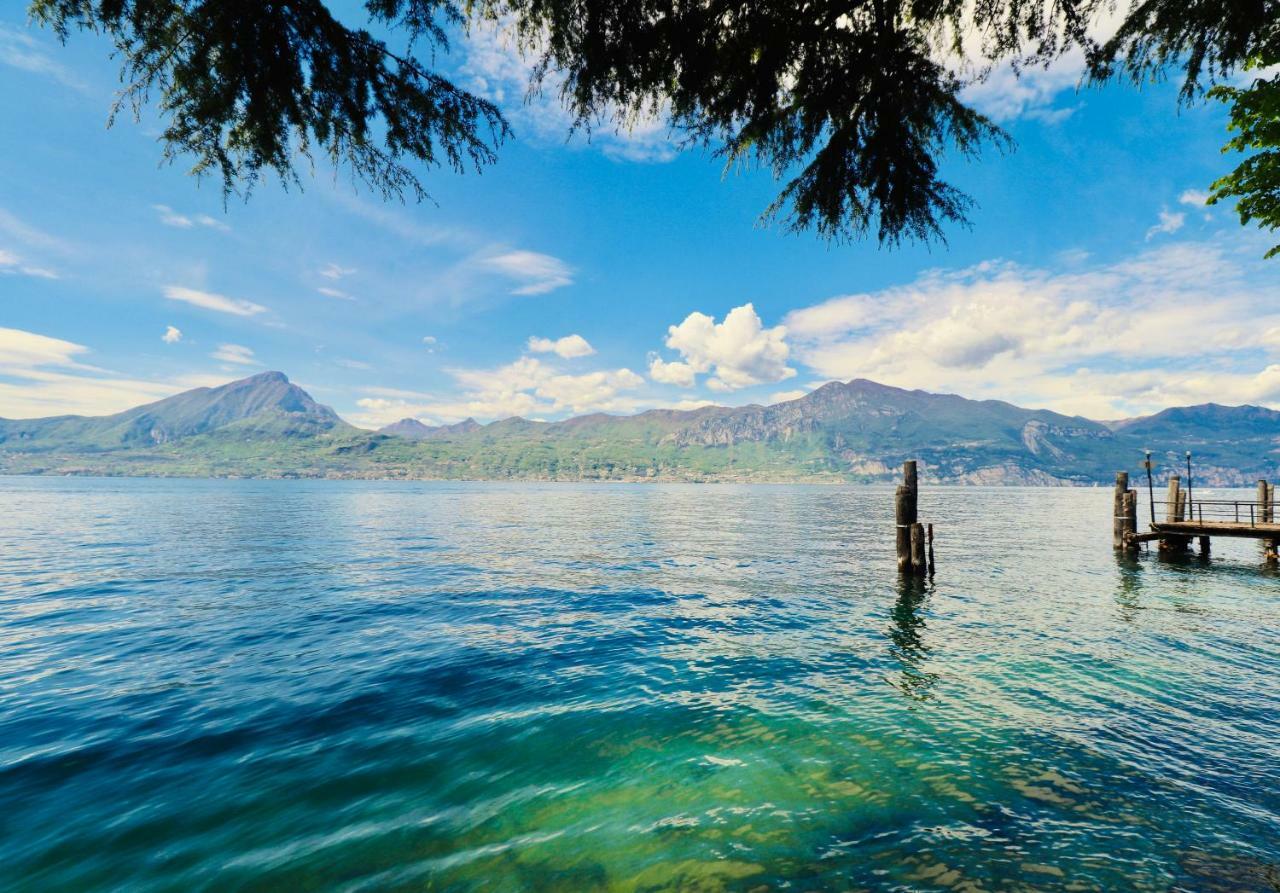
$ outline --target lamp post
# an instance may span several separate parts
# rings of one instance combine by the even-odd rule
[[[1154,504],[1154,497],[1152,471],[1151,451],[1148,448],[1145,452],[1145,460],[1144,464],[1148,481],[1150,516],[1151,523],[1154,524],[1155,517]]]

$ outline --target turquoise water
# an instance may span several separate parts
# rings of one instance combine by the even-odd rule
[[[0,478],[0,889],[21,891],[370,890],[758,891],[771,890],[1280,890],[1280,581],[1250,542],[1216,544],[1212,561],[1117,560],[1110,548],[1110,490],[927,489],[921,513],[939,525],[935,582],[901,586],[892,565],[889,488],[100,480]]]

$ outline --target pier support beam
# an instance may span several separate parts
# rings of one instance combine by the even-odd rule
[[[1138,551],[1139,545],[1135,538],[1137,531],[1137,490],[1129,489],[1124,492],[1121,497],[1121,541],[1125,551],[1132,553]]]

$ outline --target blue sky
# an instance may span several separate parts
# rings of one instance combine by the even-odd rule
[[[27,24],[17,3],[0,17],[0,291],[0,417],[113,412],[185,389],[278,368],[358,425],[375,426],[411,415],[433,423],[520,416],[551,419],[587,412],[785,400],[829,380],[855,377],[1110,418],[1205,400],[1280,406],[1280,262],[1263,262],[1267,237],[1239,226],[1229,208],[1205,208],[1202,193],[1233,161],[1221,155],[1225,116],[1213,105],[1178,110],[1173,86],[1078,91],[1072,60],[1019,81],[1001,70],[972,90],[975,103],[1002,122],[1018,143],[1012,154],[947,162],[947,178],[976,199],[972,229],[953,228],[947,246],[834,245],[757,224],[778,185],[765,171],[728,174],[707,153],[676,153],[660,124],[567,141],[567,118],[551,98],[522,102],[526,65],[493,34],[477,35],[442,61],[458,80],[501,101],[518,134],[483,175],[423,172],[435,204],[389,203],[325,169],[288,192],[272,181],[224,206],[219,185],[162,162],[155,120],[105,122],[117,80],[104,43],[78,35],[65,47]]]

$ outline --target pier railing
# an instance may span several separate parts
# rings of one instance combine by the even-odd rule
[[[1156,515],[1152,520],[1158,523],[1161,519],[1168,520],[1176,516],[1178,521],[1226,521],[1253,526],[1272,523],[1272,505],[1268,502],[1242,500],[1196,499],[1188,500],[1184,499],[1171,511],[1175,503],[1165,500],[1155,500]]]

